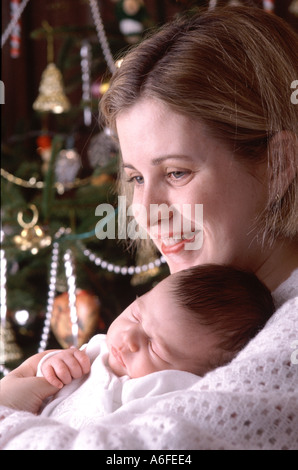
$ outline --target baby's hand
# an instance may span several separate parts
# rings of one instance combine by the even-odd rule
[[[44,361],[41,368],[44,378],[52,385],[61,389],[64,385],[69,384],[73,380],[81,377],[89,372],[91,366],[89,358],[85,352],[75,348],[70,348],[70,349],[62,351],[50,357]]]

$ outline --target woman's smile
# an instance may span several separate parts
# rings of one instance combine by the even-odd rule
[[[160,248],[162,253],[165,255],[169,255],[173,253],[178,253],[182,250],[190,248],[190,244],[193,244],[200,233],[200,231],[197,231],[194,233],[183,234],[180,238],[173,238],[175,237],[169,238],[161,238],[161,244]]]

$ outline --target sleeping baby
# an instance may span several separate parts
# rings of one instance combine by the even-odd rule
[[[78,427],[98,413],[102,415],[113,412],[123,405],[136,398],[144,399],[148,394],[152,397],[188,386],[197,381],[197,375],[202,376],[214,368],[227,364],[263,327],[274,311],[274,306],[270,292],[253,274],[229,266],[211,265],[200,265],[170,275],[150,291],[137,299],[120,314],[110,326],[106,335],[96,335],[81,349],[71,348],[67,350],[55,351],[43,357],[38,368],[38,374],[60,390],[44,407],[41,414],[71,421],[73,427]]]

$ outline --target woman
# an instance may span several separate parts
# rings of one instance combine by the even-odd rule
[[[204,216],[204,243],[200,250],[187,250],[179,238],[175,241],[163,238],[161,220],[145,224],[160,251],[164,254],[172,272],[188,266],[207,262],[230,263],[254,270],[272,290],[288,277],[297,264],[297,146],[298,108],[290,102],[292,80],[298,75],[297,47],[293,47],[292,31],[281,32],[279,19],[256,9],[234,8],[178,21],[146,41],[126,58],[102,101],[101,108],[109,125],[118,135],[122,151],[124,178],[133,185],[133,203],[144,205],[149,216],[151,204],[203,204]],[[192,234],[196,231],[193,213]],[[273,28],[281,33],[271,34]]]
[[[297,166],[297,139],[298,107],[291,102],[291,84],[298,76],[298,41],[294,33],[278,18],[253,8],[230,7],[178,20],[164,28],[129,53],[112,80],[110,88],[102,100],[101,109],[107,123],[118,134],[122,155],[122,178],[124,190],[137,205],[147,209],[135,213],[136,218],[166,258],[172,273],[192,265],[209,262],[233,264],[254,271],[273,293],[278,311],[269,323],[230,364],[208,374],[194,386],[159,398],[151,403],[140,400],[121,409],[103,421],[94,419],[93,425],[76,432],[65,424],[44,421],[43,436],[33,448],[54,448],[149,449],[297,449],[298,403],[296,390],[298,375],[296,343],[298,336]],[[4,408],[2,412],[4,431],[17,421],[24,433],[14,432],[0,444],[6,448],[27,447],[37,433],[39,418],[20,418],[20,413]],[[178,204],[178,215],[184,224],[185,215],[180,208],[188,204],[192,209],[187,215],[188,229],[178,233],[175,228],[173,212],[169,209],[169,231],[166,226],[164,211],[152,210],[162,204],[169,208]],[[203,204],[203,224],[199,224],[194,210],[195,204]],[[3,397],[2,404],[28,410],[16,397],[8,403]]]

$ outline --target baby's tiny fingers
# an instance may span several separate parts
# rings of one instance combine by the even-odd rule
[[[85,351],[86,350],[76,350],[74,354],[74,356],[80,364],[83,374],[85,374],[89,373],[91,366],[90,358],[88,356]]]
[[[57,388],[59,389],[63,388],[64,384],[59,379],[55,373],[55,371],[52,366],[48,366],[44,372],[43,374],[45,379],[52,385]]]

